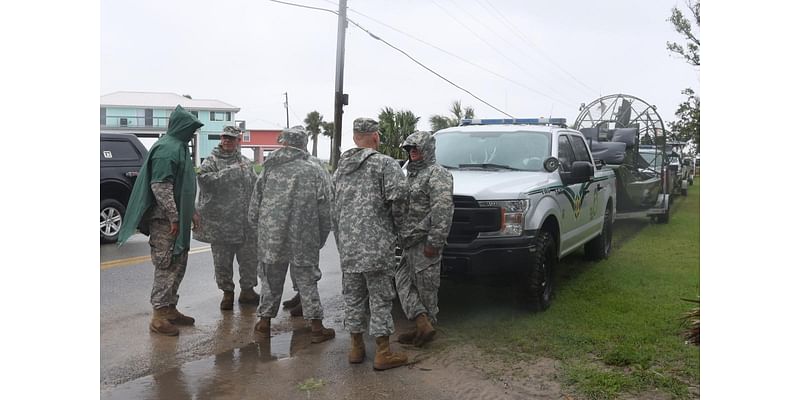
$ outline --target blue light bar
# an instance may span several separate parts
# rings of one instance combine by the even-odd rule
[[[509,124],[518,125],[522,124],[531,125],[566,125],[566,118],[520,118],[516,119],[463,119],[461,122],[461,126],[474,125],[498,125]]]

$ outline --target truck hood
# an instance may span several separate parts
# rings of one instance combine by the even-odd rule
[[[556,179],[550,176],[554,173],[523,171],[466,170],[456,170],[452,169],[448,171],[453,175],[454,195],[472,196],[477,200],[494,200],[517,199],[523,197],[521,195],[531,190],[543,187],[551,183],[557,183]]]

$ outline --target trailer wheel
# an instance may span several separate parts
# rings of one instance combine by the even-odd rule
[[[584,253],[589,260],[598,261],[607,258],[611,251],[612,236],[613,232],[612,215],[612,207],[610,203],[605,210],[604,220],[601,234],[596,237],[584,245]]]
[[[672,199],[670,197],[670,201],[668,201],[668,205],[666,211],[662,214],[657,215],[656,218],[656,222],[665,224],[669,222],[670,216],[670,211],[671,207],[669,206],[671,203]]]
[[[530,268],[526,271],[522,282],[524,282],[522,301],[524,306],[534,312],[546,310],[550,306],[553,295],[553,286],[554,269],[557,263],[557,258],[555,241],[550,233],[546,231],[540,231],[534,241],[533,262]]]

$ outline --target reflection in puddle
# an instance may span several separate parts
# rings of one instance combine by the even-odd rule
[[[125,383],[102,395],[106,399],[200,399],[237,396],[238,391],[242,390],[242,381],[253,377],[253,372],[260,363],[278,361],[290,358],[294,353],[310,344],[310,327],[273,336],[270,341],[264,340],[252,342],[242,347],[226,351],[205,359],[190,362],[158,374],[144,377]]]

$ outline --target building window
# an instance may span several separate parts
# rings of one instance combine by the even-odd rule
[[[213,121],[230,121],[231,119],[231,113],[229,112],[218,112],[212,111],[210,116],[210,120]]]
[[[120,118],[119,121],[119,126],[123,127],[127,127],[128,125],[128,119],[126,118]]]
[[[144,112],[144,125],[150,127],[154,126],[153,125],[153,109],[145,109]]]
[[[243,142],[250,142],[250,131],[244,131],[243,134]]]
[[[106,124],[106,108],[102,107],[100,109],[100,124],[101,126],[105,126]]]

